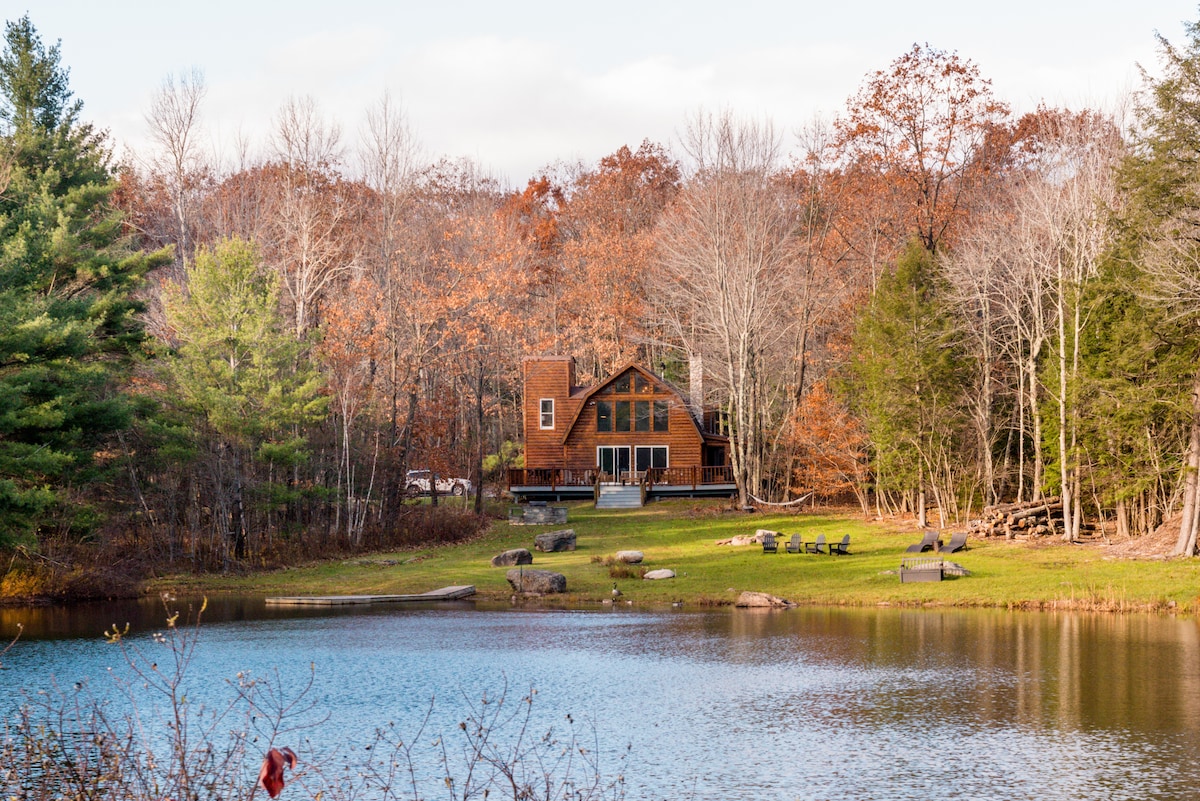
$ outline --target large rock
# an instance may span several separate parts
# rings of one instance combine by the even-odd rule
[[[659,569],[655,570],[649,571],[642,576],[643,580],[656,580],[673,578],[677,575],[673,570],[667,569]]]
[[[763,540],[765,534],[769,534],[774,536],[777,540],[781,538],[780,532],[766,529],[758,529],[751,541],[760,545]]]
[[[786,600],[766,593],[749,591],[743,591],[736,601],[735,606],[745,608],[788,608],[796,606],[791,602]]]
[[[755,544],[759,544],[760,541],[757,535],[738,535],[731,538],[724,539],[716,541],[716,545],[725,545],[742,546]]]
[[[576,532],[572,529],[564,529],[538,534],[535,538],[535,548],[539,551],[545,552],[572,551],[576,550]]]
[[[522,569],[509,569],[506,574],[506,579],[514,590],[524,593],[545,594],[561,593],[566,591],[566,579],[564,575],[546,570]]]
[[[527,549],[523,548],[518,548],[505,551],[492,558],[491,564],[493,567],[527,565],[532,564],[533,560],[531,552]]]
[[[640,551],[630,550],[617,551],[615,555],[616,560],[628,564],[638,564],[642,562],[644,558],[644,553]]]

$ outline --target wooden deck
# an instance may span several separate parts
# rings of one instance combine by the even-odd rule
[[[475,594],[475,587],[471,585],[445,587],[420,594],[396,595],[350,595],[269,597],[265,599],[268,605],[312,605],[323,606],[386,603],[459,600]]]

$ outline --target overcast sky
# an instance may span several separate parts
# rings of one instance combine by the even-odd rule
[[[1038,104],[1108,106],[1139,84],[1137,64],[1158,72],[1155,32],[1183,44],[1184,22],[1200,19],[1197,0],[1015,0],[989,4],[958,0],[790,0],[659,2],[655,0],[617,0],[590,4],[546,1],[361,0],[262,2],[255,0],[0,0],[6,20],[28,12],[47,46],[61,39],[62,58],[86,118],[110,130],[117,142],[138,148],[146,141],[145,109],[166,76],[200,68],[209,87],[203,117],[210,147],[229,156],[238,137],[263,144],[276,110],[288,97],[308,95],[342,126],[347,144],[355,144],[365,110],[387,91],[402,104],[427,158],[468,156],[516,187],[553,161],[594,161],[626,144],[636,147],[644,138],[674,146],[690,112],[729,109],[745,117],[770,118],[792,147],[794,131],[817,115],[834,118],[870,72],[884,68],[918,41],[974,61],[998,95],[1020,113]]]

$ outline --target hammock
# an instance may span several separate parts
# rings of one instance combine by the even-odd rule
[[[751,494],[749,495],[750,499],[759,504],[771,506],[791,506],[799,504],[810,498],[813,493],[809,493],[795,500],[784,502],[769,502],[759,498]]]

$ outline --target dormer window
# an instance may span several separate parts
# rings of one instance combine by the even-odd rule
[[[555,428],[554,411],[554,399],[550,398],[545,398],[540,400],[540,429],[545,430],[551,430]]]

